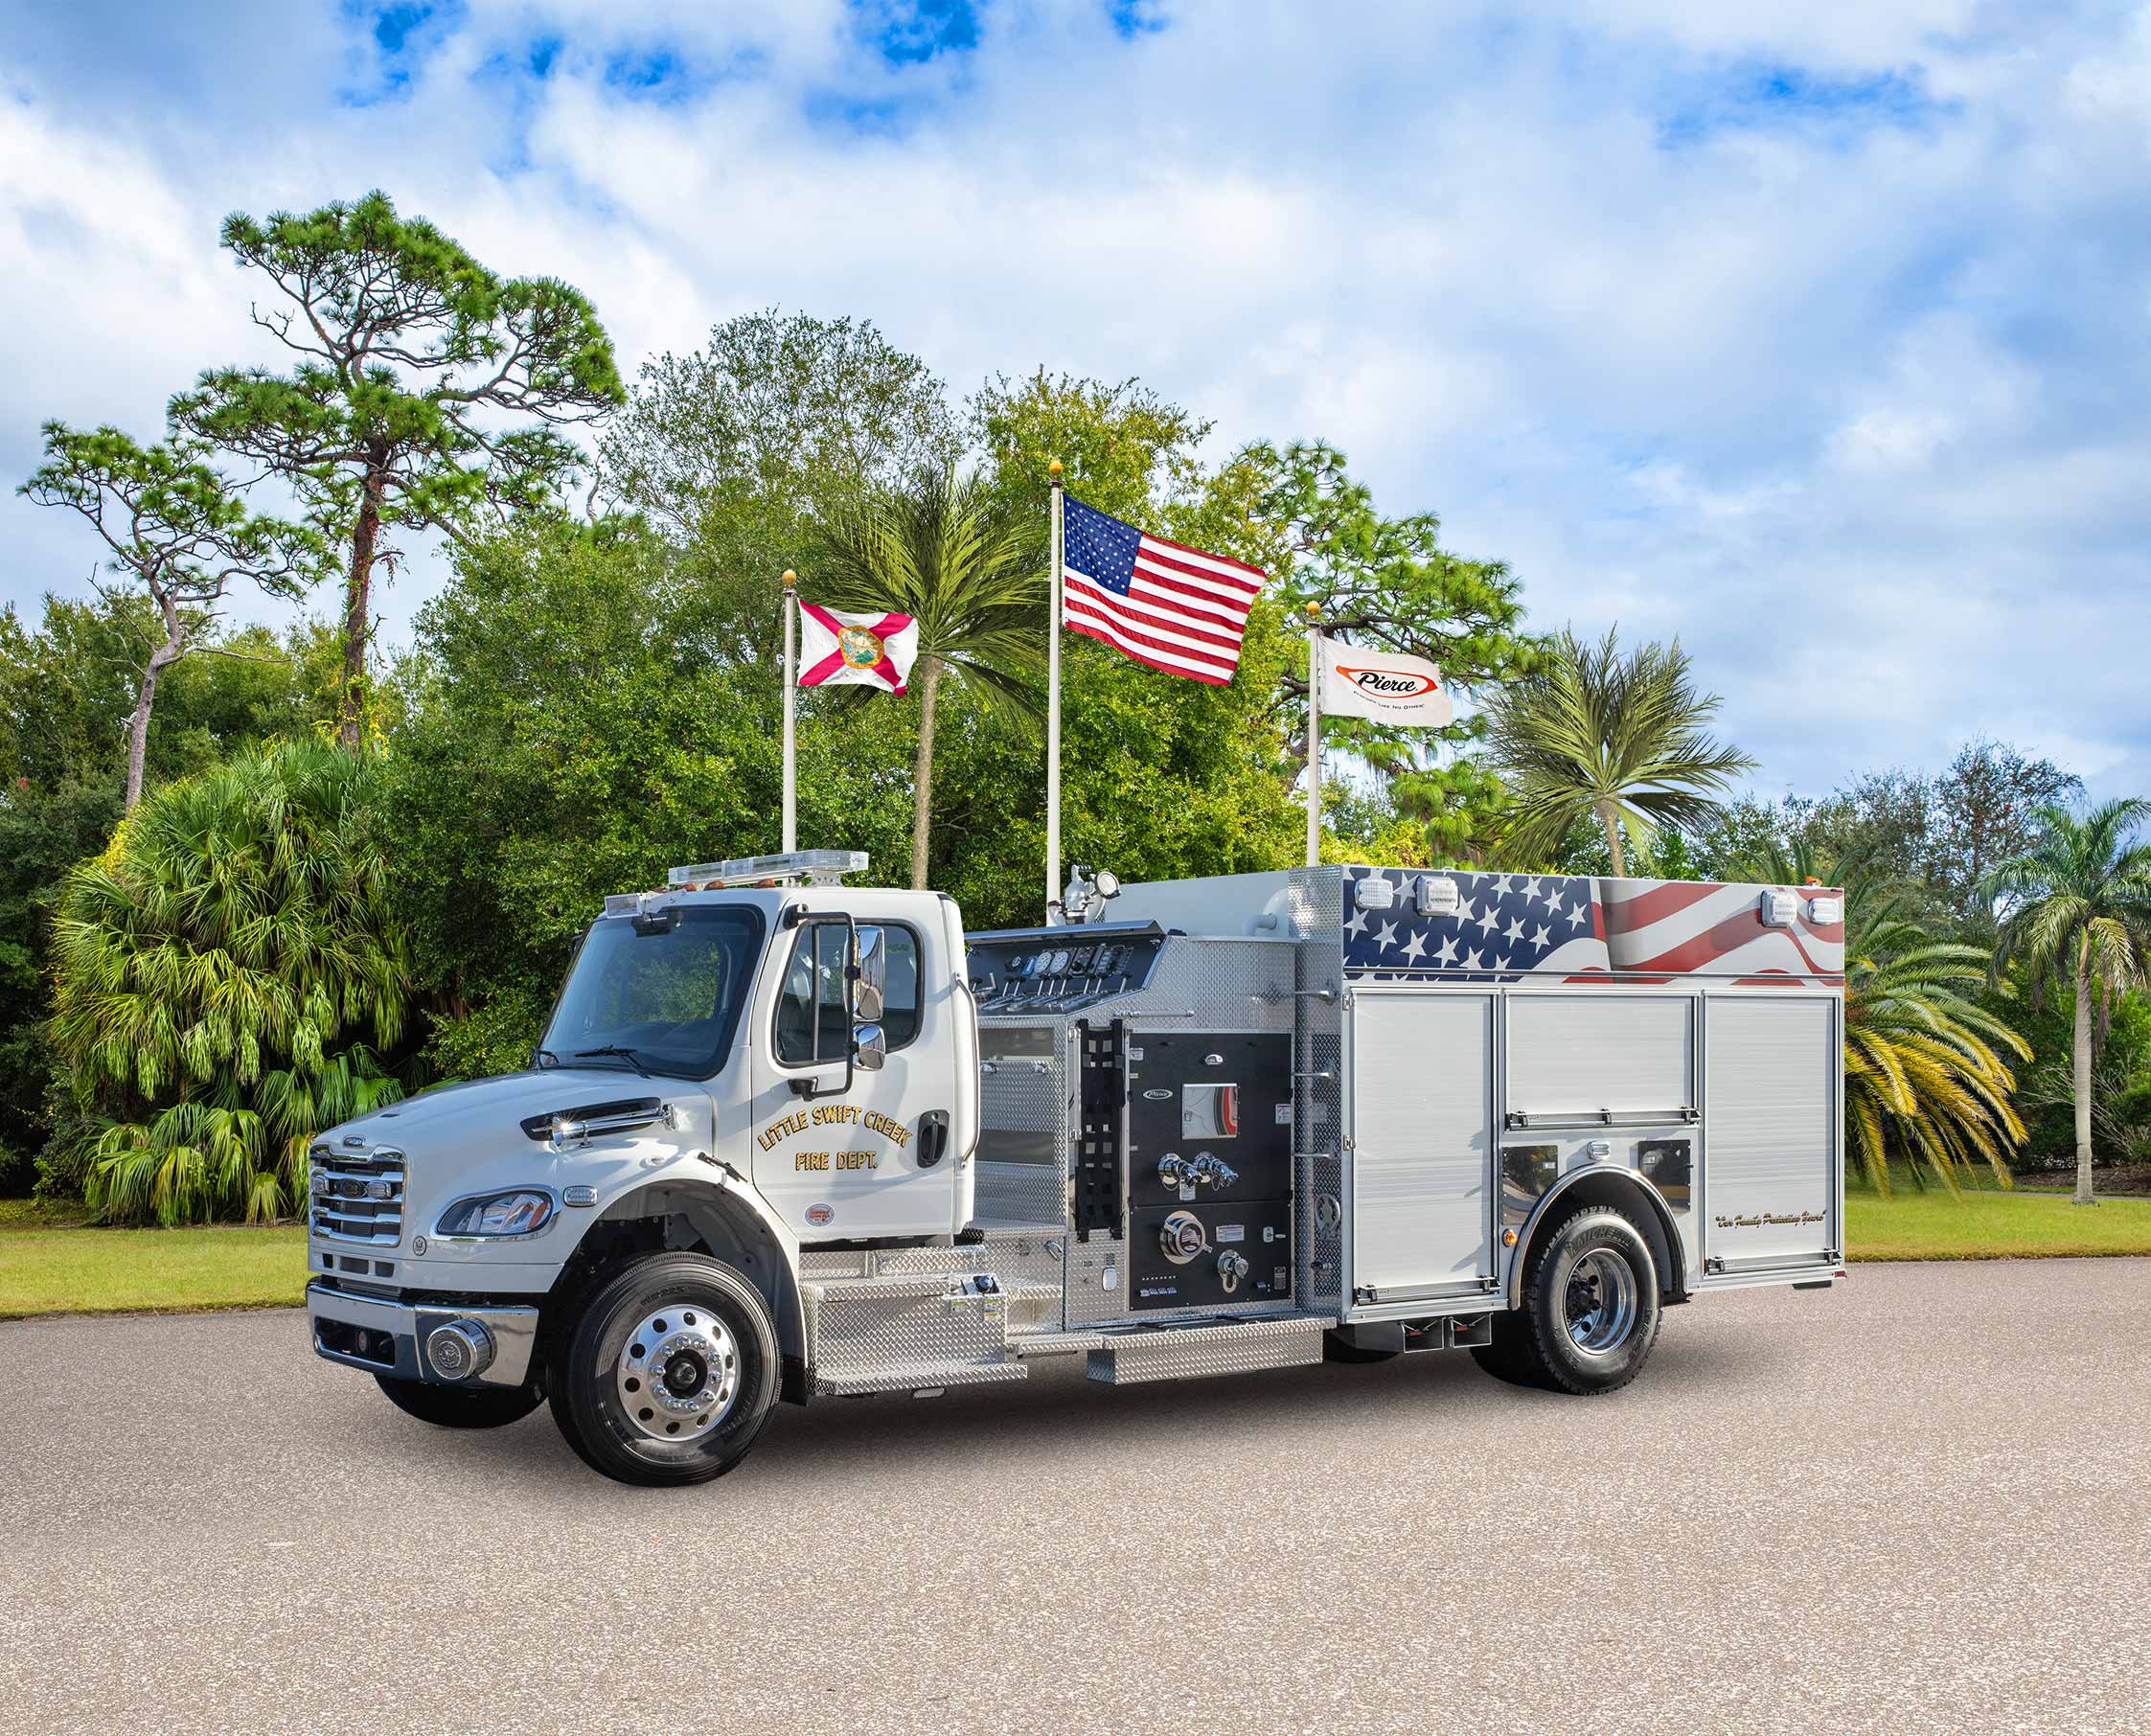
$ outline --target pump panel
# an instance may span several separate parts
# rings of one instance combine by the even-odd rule
[[[1134,1312],[1206,1306],[1221,1308],[1288,1301],[1291,1293],[1291,1201],[1282,1199],[1147,1207],[1130,1214],[1130,1305]]]
[[[1131,1203],[1140,1205],[1282,1198],[1291,1192],[1292,1111],[1292,1039],[1289,1034],[1144,1034],[1135,1041],[1141,1057],[1130,1062],[1128,1138]]]

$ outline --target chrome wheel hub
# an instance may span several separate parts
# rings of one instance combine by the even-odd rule
[[[1580,1255],[1572,1268],[1565,1291],[1564,1322],[1574,1348],[1588,1356],[1608,1356],[1618,1349],[1629,1339],[1638,1316],[1638,1289],[1632,1267],[1617,1252],[1607,1248],[1592,1248]]]
[[[740,1376],[738,1344],[721,1321],[706,1306],[674,1305],[648,1316],[629,1334],[616,1367],[616,1390],[629,1419],[645,1436],[675,1442],[706,1433],[728,1413],[738,1394]]]

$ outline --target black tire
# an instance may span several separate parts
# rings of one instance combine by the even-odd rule
[[[454,1428],[491,1428],[512,1424],[530,1414],[542,1400],[535,1386],[446,1385],[376,1375],[378,1384],[390,1401],[405,1413],[439,1427]]]
[[[1529,1387],[1543,1387],[1545,1383],[1534,1360],[1527,1321],[1521,1313],[1499,1312],[1490,1320],[1490,1343],[1470,1347],[1470,1355],[1481,1369],[1507,1383]]]
[[[770,1420],[778,1395],[781,1362],[773,1325],[759,1291],[734,1268],[703,1254],[667,1253],[635,1260],[586,1295],[577,1315],[558,1339],[549,1388],[552,1413],[568,1444],[592,1469],[622,1482],[645,1486],[678,1486],[707,1481],[732,1469],[752,1447]],[[720,1368],[718,1357],[698,1357],[703,1382],[679,1393],[683,1408],[670,1415],[652,1404],[629,1408],[622,1389],[624,1361],[641,1344],[630,1336],[647,1323],[661,1320],[668,1331],[688,1330],[729,1345],[734,1361]],[[698,1394],[717,1394],[720,1380],[732,1382],[729,1398],[713,1397],[699,1418],[693,1407]],[[670,1438],[652,1431],[669,1428]]]
[[[1515,1359],[1531,1382],[1580,1397],[1614,1392],[1636,1379],[1652,1352],[1662,1319],[1659,1281],[1648,1244],[1634,1221],[1612,1207],[1585,1207],[1559,1222],[1535,1243],[1522,1290],[1522,1309],[1515,1316]]]

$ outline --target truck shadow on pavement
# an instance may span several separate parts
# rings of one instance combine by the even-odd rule
[[[1437,1414],[1451,1424],[1469,1416],[1491,1429],[1613,1405],[1664,1409],[1671,1428],[1705,1392],[1720,1405],[1764,1371],[1748,1369],[1725,1343],[1697,1336],[1662,1339],[1638,1383],[1619,1393],[1590,1401],[1499,1382],[1460,1353],[1429,1353],[1373,1365],[1321,1364],[1210,1379],[1114,1387],[1087,1381],[1081,1357],[1037,1364],[1022,1382],[950,1388],[938,1398],[920,1400],[904,1394],[817,1401],[808,1407],[782,1406],[751,1456],[719,1486],[749,1481],[776,1488],[792,1479],[822,1488],[831,1477],[922,1454],[951,1464],[972,1456],[1078,1455],[1109,1447],[1166,1454],[1221,1435],[1258,1429],[1283,1435],[1358,1421],[1373,1428],[1414,1423]],[[541,1410],[510,1429],[456,1437],[454,1448],[503,1475],[563,1472],[586,1475]],[[395,1433],[413,1452],[436,1463],[445,1442],[440,1432],[413,1425]]]

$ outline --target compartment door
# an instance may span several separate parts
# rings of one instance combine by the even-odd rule
[[[1694,1080],[1694,995],[1636,994],[1606,987],[1570,991],[1520,990],[1506,997],[1505,1108],[1532,1129],[1615,1125],[1682,1125],[1697,1102]]]
[[[1742,1272],[1830,1264],[1843,1245],[1839,1218],[1841,1040],[1835,996],[1772,993],[1706,996],[1705,1132],[1702,1177],[1705,1271],[1731,1277]]]
[[[1479,1291],[1495,1274],[1493,1208],[1494,1160],[1494,996],[1368,985],[1355,989],[1347,1025],[1347,1241],[1352,1298],[1359,1308]]]

